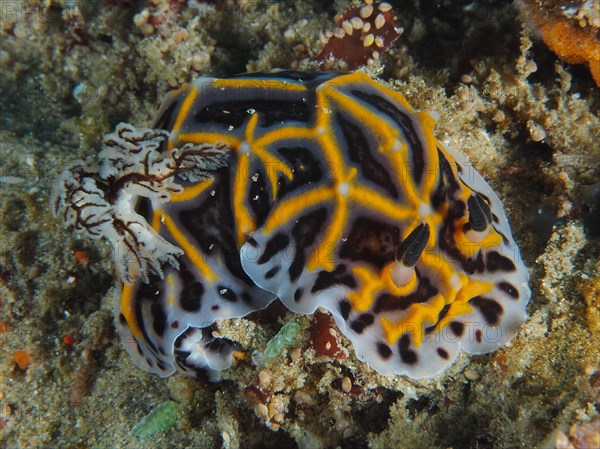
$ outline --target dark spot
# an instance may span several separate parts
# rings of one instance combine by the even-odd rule
[[[146,357],[146,362],[150,367],[154,367],[154,364],[152,360],[148,357]]]
[[[475,332],[475,336],[477,343],[481,343],[482,341],[482,331],[478,329]]]
[[[280,266],[275,266],[273,267],[265,273],[265,279],[270,279],[276,275],[279,271],[280,270]]]
[[[266,244],[265,250],[257,262],[259,264],[263,264],[267,262],[277,254],[287,247],[289,243],[289,238],[286,234],[278,233],[272,237]]]
[[[501,305],[495,300],[479,296],[476,296],[470,300],[470,304],[471,304],[479,309],[487,322],[489,324],[493,325],[498,324],[499,320],[499,316],[503,313],[503,309]]]
[[[408,334],[404,334],[400,339],[398,343],[398,347],[401,359],[404,363],[411,364],[415,364],[417,361],[417,356],[416,352],[410,349],[410,337]]]
[[[503,282],[498,283],[498,288],[506,293],[511,297],[514,299],[518,299],[519,297],[519,293],[517,289],[510,283],[505,281],[501,281]]]
[[[176,320],[172,322],[170,326],[171,328],[176,329],[179,327],[179,322]]]
[[[232,290],[226,287],[219,285],[217,288],[219,295],[224,299],[228,301],[233,302],[237,301],[237,297],[236,293]]]
[[[514,263],[508,258],[502,255],[496,251],[492,251],[487,254],[486,261],[486,267],[488,271],[492,272],[499,271],[512,272],[516,271],[516,267]]]
[[[135,207],[135,211],[144,218],[147,222],[151,222],[150,217],[152,213],[152,207],[151,202],[148,198],[144,197],[138,197]]]
[[[123,313],[120,313],[119,316],[119,321],[121,325],[125,326],[127,325],[127,321]]]
[[[166,326],[166,315],[164,311],[160,302],[156,301],[151,304],[151,314],[153,318],[153,328],[155,332],[159,337],[163,337]]]
[[[157,360],[157,366],[161,371],[165,371],[166,369],[166,365],[160,361]]]
[[[246,242],[247,243],[251,246],[255,248],[259,246],[257,241],[252,237],[249,237]]]
[[[447,351],[445,349],[441,348],[437,348],[437,350],[436,350],[439,356],[444,359],[447,360],[449,359],[449,355]]]
[[[392,351],[390,347],[386,344],[382,342],[377,342],[377,350],[379,354],[384,360],[388,360],[392,355]]]
[[[339,300],[338,308],[339,306],[340,313],[343,319],[347,321],[351,310],[351,304],[348,299],[344,299],[340,301]]]
[[[464,331],[464,325],[462,322],[452,321],[449,325],[450,329],[452,332],[456,337],[460,337],[463,335]]]
[[[374,315],[369,313],[363,313],[350,323],[350,328],[355,332],[359,334],[363,332],[365,328],[373,324],[374,320]]]
[[[324,270],[320,271],[314,284],[311,290],[311,293],[315,293],[329,288],[336,285],[344,285],[352,289],[356,287],[356,281],[353,275],[352,275],[347,272],[346,265],[342,264],[336,267],[332,272]]]
[[[212,305],[211,308],[212,311],[216,311],[220,309],[219,305]]]
[[[180,305],[184,311],[189,312],[196,312],[200,310],[201,304],[201,299],[204,293],[204,286],[196,281],[189,285],[185,285],[185,282],[181,294],[180,301]]]
[[[249,293],[247,292],[243,292],[241,295],[243,302],[245,302],[247,304],[252,304],[253,300],[253,299]]]
[[[359,216],[353,222],[346,241],[342,245],[339,252],[340,257],[346,259],[353,261],[364,261],[373,265],[379,270],[388,263],[394,259],[396,250],[400,244],[400,227],[367,217]]]
[[[302,288],[298,288],[294,293],[294,300],[296,303],[300,302],[301,299],[303,294],[303,290]]]

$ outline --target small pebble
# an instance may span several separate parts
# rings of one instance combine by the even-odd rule
[[[258,376],[259,382],[259,386],[262,390],[266,390],[271,384],[271,378],[270,374],[266,371],[265,372],[264,370],[259,372]]]
[[[391,10],[392,8],[392,7],[389,3],[383,2],[378,7],[378,9],[382,12],[386,12]]]
[[[470,381],[476,381],[481,378],[480,377],[479,373],[477,371],[470,369],[468,369],[464,371],[465,378]]]
[[[351,24],[353,28],[357,30],[362,29],[364,24],[362,20],[358,17],[353,17],[350,21]]]
[[[352,382],[349,377],[345,376],[342,380],[342,384],[341,385],[342,389],[345,393],[349,393],[351,391],[352,387]]]
[[[460,78],[463,83],[468,84],[472,83],[473,82],[473,78],[470,75],[466,74],[462,74]]]
[[[367,6],[363,6],[360,10],[360,17],[364,19],[365,19],[371,16],[373,12],[373,6],[371,5],[365,5]]]
[[[499,123],[503,122],[505,119],[506,118],[504,112],[500,110],[497,110],[492,119],[494,122]]]
[[[544,129],[540,126],[536,124],[532,124],[530,127],[530,133],[531,139],[535,142],[539,142],[545,139],[546,137],[546,133]]]

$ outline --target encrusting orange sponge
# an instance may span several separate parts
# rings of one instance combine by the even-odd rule
[[[550,19],[539,24],[539,29],[542,35],[544,41],[552,51],[556,53],[565,62],[574,64],[579,63],[588,63],[592,75],[597,85],[600,86],[600,40],[592,33],[588,33],[570,24],[563,21],[555,20]]]

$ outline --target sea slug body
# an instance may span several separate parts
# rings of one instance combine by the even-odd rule
[[[227,78],[201,78],[168,94],[151,129],[136,129],[123,123],[105,137],[97,171],[76,162],[58,179],[52,201],[55,213],[94,237],[104,237],[115,245],[115,260],[123,288],[115,307],[119,333],[136,366],[164,377],[176,372],[218,379],[221,371],[229,367],[235,350],[233,342],[212,335],[214,321],[243,316],[263,308],[277,298],[294,313],[311,314],[321,307],[330,311],[339,329],[353,344],[357,357],[382,374],[429,378],[447,368],[462,350],[471,354],[491,352],[509,341],[526,317],[529,274],[520,257],[500,201],[482,177],[460,156],[433,137],[434,118],[426,112],[415,112],[400,93],[384,87],[361,72],[337,73],[276,72],[248,74]]]

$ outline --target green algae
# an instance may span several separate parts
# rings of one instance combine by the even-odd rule
[[[155,408],[138,423],[131,431],[131,435],[143,441],[158,433],[163,432],[173,427],[177,421],[177,416],[180,408],[179,404],[173,401],[168,401],[159,405]]]
[[[300,331],[300,325],[295,322],[289,322],[283,326],[277,334],[268,342],[264,353],[267,360],[277,358],[283,354],[284,349],[290,349],[294,347],[297,341]]]

